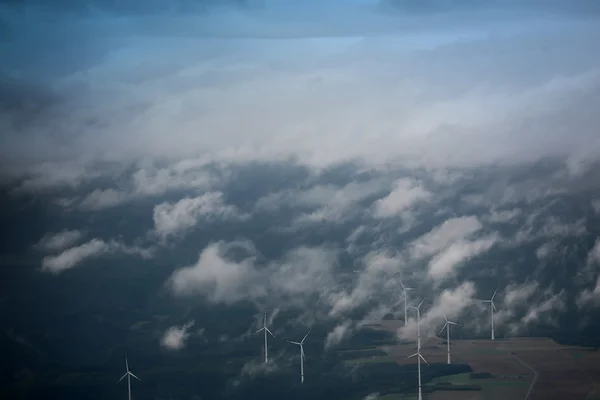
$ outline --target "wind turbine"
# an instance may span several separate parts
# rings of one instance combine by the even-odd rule
[[[303,338],[300,342],[288,341],[288,342],[292,344],[299,345],[300,347],[301,368],[301,383],[305,382],[304,381],[304,366],[303,361],[304,363],[305,354],[303,350],[303,344],[310,332],[310,329],[309,331]]]
[[[482,302],[486,303],[490,303],[490,307],[491,327],[491,340],[495,340],[494,327],[494,311],[498,311],[497,310],[493,301],[495,296],[497,292],[497,289],[492,296],[490,300],[483,300]]]
[[[254,333],[256,334],[262,331],[264,331],[264,351],[265,363],[268,363],[268,352],[267,347],[268,349],[267,338],[267,333],[274,337],[276,336],[268,329],[267,324],[267,316],[265,311],[264,318],[263,327]]]
[[[122,376],[118,382],[122,381],[125,377],[127,377],[128,391],[128,399],[131,400],[131,380],[130,382],[131,377],[133,377],[141,381],[141,379],[139,378],[130,371],[128,365],[127,355],[125,355],[126,371],[126,373]]]
[[[405,326],[406,326],[408,318],[407,314],[408,306],[408,293],[406,292],[413,290],[413,288],[409,288],[405,287],[401,280],[400,282],[403,290],[402,294],[404,298],[404,306],[405,322]]]
[[[417,310],[417,352],[406,359],[417,356],[418,366],[418,400],[422,400],[422,395],[421,372],[421,360],[428,364],[420,352],[421,348],[420,333],[420,308],[424,301],[424,298],[416,307],[412,306],[409,308]]]
[[[446,327],[447,335],[447,364],[451,364],[450,349],[450,325],[459,325],[456,323],[448,320],[446,316],[444,316],[445,320],[445,324],[444,325],[440,331],[440,334]]]
[[[419,350],[419,352],[421,347],[420,334],[420,308],[424,301],[424,298],[419,304],[418,306],[412,306],[409,308],[416,310],[417,312],[417,347]]]

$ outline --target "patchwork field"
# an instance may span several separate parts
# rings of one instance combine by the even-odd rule
[[[428,383],[429,386],[441,382],[448,382],[458,385],[481,385],[482,391],[450,391],[440,390],[423,396],[428,400],[494,400],[515,399],[544,400],[600,400],[600,352],[595,349],[560,345],[548,338],[510,338],[512,339],[482,340],[456,340],[451,343],[452,363],[469,364],[475,373],[490,373],[492,377],[473,379],[468,373],[442,377],[433,382]],[[429,363],[446,363],[446,342],[437,338],[423,339],[422,354]],[[415,352],[415,343],[381,347],[388,353],[388,357],[380,357],[381,362],[392,360],[400,364],[416,364],[416,359],[404,359]],[[395,330],[399,323],[395,321],[383,321],[378,329]],[[387,400],[404,399],[403,396],[389,396],[382,397]],[[368,362],[377,362],[375,358]],[[422,364],[423,369],[428,367]]]

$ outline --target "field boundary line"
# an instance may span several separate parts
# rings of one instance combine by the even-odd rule
[[[531,394],[538,378],[538,372],[532,367],[525,362],[514,353],[510,351],[510,353],[515,360],[516,360],[524,366],[529,369],[534,373],[534,376],[530,385],[528,391],[524,397],[523,400],[527,400]]]

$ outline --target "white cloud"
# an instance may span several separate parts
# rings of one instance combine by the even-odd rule
[[[518,217],[522,215],[522,209],[512,209],[510,210],[500,210],[502,211],[492,210],[490,215],[485,217],[485,221],[486,220],[493,223],[506,223],[513,222]]]
[[[45,251],[59,251],[71,246],[79,240],[84,234],[79,230],[63,230],[63,231],[51,234],[45,235],[36,245],[36,247]]]
[[[382,308],[380,311],[391,310],[390,306],[398,302],[399,298],[393,296],[384,301],[383,293],[397,292],[399,284],[397,278],[404,265],[403,260],[397,255],[382,251],[374,251],[365,255],[361,261],[364,268],[360,269],[356,281],[352,287],[328,292],[327,300],[330,304],[329,315],[333,317],[337,317],[353,311],[372,300],[373,300],[373,293],[378,293]]]
[[[100,239],[95,238],[83,244],[66,249],[57,255],[44,257],[42,264],[42,270],[57,274],[69,269],[73,268],[87,260],[97,257],[104,254],[112,254],[119,253],[139,256],[143,258],[150,258],[154,253],[152,248],[142,248],[134,246],[128,246],[119,242],[115,241],[106,242]]]
[[[387,218],[400,215],[400,214],[419,202],[429,199],[431,195],[420,183],[406,178],[395,181],[393,190],[384,198],[377,200],[374,205],[374,215],[378,218]]]
[[[352,182],[340,187],[332,185],[318,185],[304,191],[293,191],[287,192],[286,197],[289,204],[301,207],[315,207],[316,210],[302,215],[294,222],[319,222],[323,221],[332,222],[340,222],[353,215],[362,213],[362,209],[357,205],[368,198],[377,194],[385,189],[387,184],[386,179],[375,179],[364,182]],[[268,198],[273,202],[273,198],[267,196],[267,198],[259,200],[259,204],[264,205]]]
[[[352,331],[352,321],[345,321],[345,322],[338,324],[332,331],[327,334],[324,345],[326,350],[332,347],[337,345],[350,335],[351,335]]]
[[[231,304],[250,297],[256,294],[255,292],[265,290],[252,286],[258,274],[254,267],[252,258],[247,258],[239,262],[232,261],[225,258],[225,253],[229,247],[226,243],[219,242],[207,246],[201,253],[196,263],[190,266],[179,269],[173,273],[169,281],[170,286],[176,294],[184,296],[198,294],[204,295],[213,302]]]
[[[595,243],[593,247],[588,254],[587,258],[589,263],[593,263],[600,264],[600,238],[597,238]]]
[[[462,239],[467,239],[482,229],[482,225],[474,215],[467,217],[460,217],[447,220],[437,227],[414,241],[409,246],[410,252],[410,257],[414,259],[418,259],[431,256],[439,252],[449,246],[449,245]]]
[[[494,314],[495,322],[498,327],[504,326],[508,331],[508,333],[513,335],[518,334],[525,330],[529,325],[537,323],[556,325],[556,317],[559,312],[565,311],[566,307],[566,292],[563,290],[558,293],[553,292],[551,288],[544,289],[536,282],[529,282],[520,284],[512,284],[506,287],[503,292],[498,295],[495,301],[499,311]],[[502,302],[497,299],[501,296],[503,297]]]
[[[265,12],[166,13],[159,15],[129,15],[126,25],[116,14],[61,13],[59,8],[42,12],[33,6],[27,13],[5,12],[12,33],[4,46],[13,80],[24,103],[38,102],[39,92],[49,92],[47,104],[39,104],[41,112],[3,111],[0,125],[2,157],[20,168],[39,171],[44,162],[53,162],[43,183],[32,176],[24,186],[78,184],[84,175],[69,166],[112,160],[162,159],[170,163],[198,157],[208,161],[296,160],[316,167],[354,159],[374,164],[398,163],[425,166],[477,166],[498,161],[512,163],[558,154],[597,156],[599,140],[592,130],[600,122],[593,106],[597,101],[600,82],[597,20],[574,14],[541,20],[534,14],[520,14],[514,7],[501,16],[475,7],[447,15],[442,25],[434,13],[384,15],[358,5],[311,2],[311,7],[290,2],[275,6],[270,1]],[[158,194],[177,180],[168,173],[149,173],[155,183],[140,183],[139,190]],[[62,53],[69,62],[41,73],[34,67],[45,55]],[[104,51],[84,55],[69,49],[94,48],[101,40]],[[203,179],[180,180],[181,185],[203,186]],[[51,25],[49,15],[59,17],[61,26]],[[31,30],[45,41],[33,41]],[[30,47],[27,54],[18,51]]]
[[[434,257],[429,264],[429,276],[437,282],[452,275],[457,265],[489,250],[497,241],[497,237],[487,237],[487,238],[471,241],[458,241],[450,245]]]
[[[191,229],[201,220],[209,221],[217,219],[222,220],[243,219],[247,217],[240,213],[236,207],[226,204],[223,200],[223,194],[219,192],[209,192],[194,198],[188,197],[184,198],[174,203],[164,202],[155,206],[153,216],[155,226],[154,231],[160,238],[164,239],[173,236],[182,235]]]
[[[96,211],[101,210],[119,205],[127,201],[129,197],[127,193],[110,188],[108,189],[96,189],[84,197],[79,204],[80,208],[85,211]]]
[[[86,260],[108,252],[110,249],[110,245],[102,240],[98,239],[93,239],[88,242],[75,247],[70,248],[55,256],[50,256],[44,257],[42,265],[43,270],[44,270],[57,274],[63,271],[74,267]]]
[[[465,282],[456,288],[444,290],[439,296],[435,298],[433,305],[429,309],[425,303],[421,308],[421,326],[420,324],[421,335],[426,336],[437,333],[443,323],[445,315],[450,320],[461,322],[458,318],[465,308],[474,303],[475,287],[472,282]],[[417,323],[416,316],[409,318],[407,325],[398,330],[398,336],[402,339],[415,339],[417,330]]]
[[[579,308],[583,308],[589,305],[596,305],[600,304],[600,276],[596,280],[595,285],[592,290],[586,289],[578,296],[577,301],[577,305]]]
[[[168,328],[161,339],[161,345],[167,349],[174,351],[178,351],[185,348],[187,341],[191,334],[189,331],[194,325],[194,321],[190,321],[182,326],[173,326]]]

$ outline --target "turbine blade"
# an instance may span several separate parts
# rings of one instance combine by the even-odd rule
[[[256,334],[264,330],[266,328],[264,327],[262,328],[261,328],[254,333],[255,334]]]
[[[310,334],[311,330],[309,330],[300,343],[303,343],[309,334]]]
[[[444,315],[444,317],[447,324],[448,322],[448,320],[446,315]]]
[[[439,334],[441,334],[448,324],[448,322],[446,322],[439,332]]]
[[[498,311],[497,310],[494,303],[492,302],[491,301],[492,309],[493,307],[494,311]]]
[[[297,345],[301,345],[301,343],[293,341],[289,341],[287,342],[293,344]]]
[[[305,355],[303,348],[303,347],[304,346],[300,345],[301,354],[303,358],[306,358]]]
[[[419,353],[418,355],[421,359],[423,361],[427,364],[429,365],[429,364],[421,354]]]
[[[402,281],[400,281],[400,284],[405,292],[406,289]]]
[[[425,299],[423,299],[416,308],[419,309],[420,309],[420,308],[423,303]]]
[[[419,355],[419,353],[415,353],[405,358],[406,359],[408,359]]]
[[[129,372],[130,375],[136,379],[141,381],[141,379],[135,375],[133,373]]]
[[[275,337],[275,336],[269,329],[265,327],[266,331],[273,337]]]
[[[491,296],[491,300],[493,300],[497,292],[497,288],[494,292],[492,298]]]
[[[123,380],[128,374],[127,372],[117,381],[119,382]]]
[[[125,356],[126,367],[126,371],[129,371],[128,362],[127,353]]]
[[[453,325],[458,325],[458,323],[450,321],[446,321],[450,324]]]

